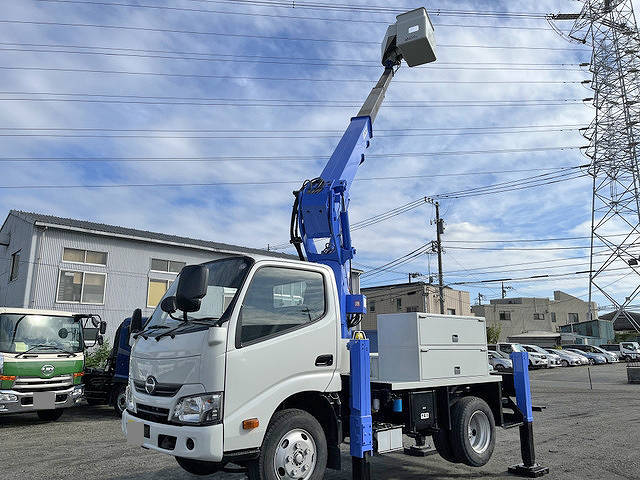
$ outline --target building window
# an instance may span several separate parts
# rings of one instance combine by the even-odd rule
[[[19,272],[20,254],[21,252],[19,249],[18,251],[12,254],[11,257],[11,263],[9,281],[13,281],[13,280],[17,279]]]
[[[499,314],[499,318],[500,320],[509,321],[511,320],[511,312],[507,311],[500,311]]]
[[[396,305],[397,311],[401,311],[402,309],[402,300],[401,298],[397,298],[396,301]]]
[[[80,263],[100,265],[106,266],[107,262],[107,252],[102,252],[70,248],[64,248],[63,253],[63,262]]]
[[[263,267],[254,276],[243,301],[241,323],[239,324],[241,341],[244,344],[299,328],[315,321],[322,317],[325,312],[325,295],[323,275],[319,273],[278,267]]]
[[[406,307],[406,313],[418,312],[418,307],[416,306],[410,306]]]
[[[578,323],[579,321],[579,317],[578,313],[568,313],[568,322],[571,323]]]
[[[159,303],[162,298],[170,285],[170,283],[168,280],[154,279],[149,279],[148,286],[147,307],[151,308],[155,308]]]
[[[368,307],[369,312],[375,312],[376,306],[376,302],[372,300],[372,301],[369,302],[369,309]]]
[[[447,315],[456,315],[456,310],[454,309],[448,308],[447,311]]]
[[[179,273],[186,264],[185,262],[167,260],[151,258],[151,270],[153,271],[160,272]]]
[[[533,315],[533,319],[536,320],[544,320],[545,318],[544,314],[542,313],[534,313]]]
[[[57,297],[57,302],[66,303],[72,303],[93,304],[100,305],[104,304],[104,298],[106,279],[106,274],[100,273],[79,272],[75,271],[60,270]]]
[[[551,312],[551,321],[552,323],[556,323],[556,314],[555,312]]]

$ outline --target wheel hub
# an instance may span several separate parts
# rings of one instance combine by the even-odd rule
[[[308,432],[302,429],[294,429],[284,435],[281,439],[276,450],[274,460],[274,467],[277,478],[285,480],[306,480],[311,476],[315,468],[316,462],[316,447],[315,442]]]
[[[487,415],[483,412],[478,410],[473,413],[469,421],[468,430],[468,436],[471,447],[476,453],[481,454],[488,448],[491,440],[491,425]]]

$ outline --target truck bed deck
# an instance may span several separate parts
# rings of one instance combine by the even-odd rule
[[[450,378],[434,379],[422,381],[412,381],[408,382],[396,381],[386,381],[374,379],[370,380],[373,387],[373,385],[390,387],[393,391],[410,390],[417,390],[448,386],[455,386],[468,385],[482,383],[492,383],[499,382],[503,379],[498,375],[484,375],[480,376],[474,376],[458,378]]]

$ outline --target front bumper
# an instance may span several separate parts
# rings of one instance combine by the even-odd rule
[[[13,401],[0,400],[0,414],[8,414],[34,412],[39,410],[34,405],[34,392],[24,392],[12,390],[0,390],[0,394],[9,395]],[[64,390],[55,391],[54,409],[59,409],[68,408],[76,405],[81,400],[84,390],[82,385],[76,385]]]
[[[223,457],[223,425],[219,424],[208,426],[171,425],[149,421],[137,417],[129,411],[125,411],[122,416],[121,424],[122,432],[130,443],[170,455],[213,462],[220,462]],[[141,441],[133,435],[133,430],[128,427],[135,423],[144,425],[144,436]]]

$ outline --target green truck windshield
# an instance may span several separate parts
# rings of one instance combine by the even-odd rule
[[[76,353],[82,352],[82,336],[80,322],[75,320],[71,317],[24,314],[0,314],[0,352],[11,353],[19,353],[29,351],[33,353],[51,353],[54,348]]]

